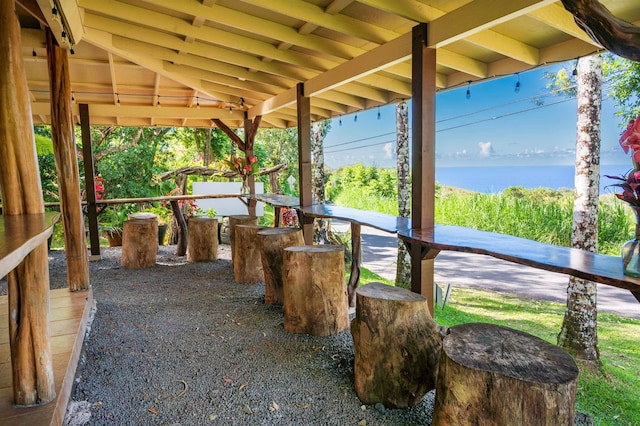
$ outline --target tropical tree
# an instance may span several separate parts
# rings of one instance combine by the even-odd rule
[[[602,58],[597,55],[582,58],[578,60],[577,87],[578,115],[577,130],[574,205],[572,236],[572,247],[597,253],[600,149],[600,114],[602,98],[601,92],[602,80]],[[597,283],[570,276],[567,292],[567,303],[562,325],[557,344],[577,358],[598,365],[599,357],[597,330]]]
[[[330,120],[312,122],[311,135],[313,174],[312,191],[315,202],[321,203],[325,203],[325,186],[326,182],[325,175],[325,169],[323,145],[324,139],[330,128]],[[327,221],[318,217],[315,221],[315,226],[317,238],[324,243],[328,243],[327,232]]]
[[[396,146],[397,162],[397,184],[398,216],[403,217],[410,217],[410,203],[411,197],[409,152],[408,131],[408,110],[406,101],[402,101],[396,105],[396,134],[397,142]],[[396,278],[396,286],[409,288],[411,281],[411,260],[407,248],[402,241],[398,238],[398,248]]]
[[[287,179],[290,176],[298,177],[297,128],[289,128],[287,129],[261,129],[257,131],[254,148],[254,154],[260,161],[261,167],[270,167],[285,163],[286,167],[276,175],[270,177],[269,185],[272,193],[284,193],[290,195],[294,195],[298,192],[294,188],[290,188]]]

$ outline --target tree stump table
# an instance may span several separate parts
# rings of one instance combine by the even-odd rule
[[[257,233],[268,228],[263,226],[251,225],[236,225],[234,233],[234,250],[236,254],[233,258],[234,279],[236,283],[257,283],[264,282],[264,276]]]
[[[235,225],[258,225],[258,220],[257,216],[251,215],[233,215],[228,217],[228,227],[229,243],[231,247],[232,259],[232,263],[234,258],[234,243]]]
[[[211,218],[193,217],[188,219],[188,232],[187,257],[187,262],[202,262],[217,260],[218,242],[218,223],[217,219]]]
[[[359,287],[356,291],[356,315],[351,324],[355,355],[354,372],[356,394],[364,404],[381,403],[390,408],[404,408],[418,404],[429,390],[434,389],[442,343],[440,328],[431,317],[426,297],[406,289],[390,286],[375,282]]]
[[[561,348],[529,334],[498,325],[479,323],[471,323],[450,327],[448,335],[444,338],[439,369],[433,419],[433,425],[463,424],[468,425],[514,424],[523,425],[573,425],[574,421],[576,389],[579,370],[572,357]]]
[[[270,228],[257,232],[263,269],[265,285],[265,304],[283,305],[283,293],[282,274],[284,249],[291,246],[304,246],[304,240],[301,228]]]
[[[136,213],[129,215],[123,226],[121,260],[121,266],[124,268],[146,268],[155,265],[158,248],[158,224],[157,215],[150,213]]]
[[[284,249],[283,268],[283,299],[284,327],[288,332],[324,336],[337,333],[346,329],[349,325],[348,308],[344,264],[344,247],[333,245],[317,245],[315,246],[306,246],[288,247]]]

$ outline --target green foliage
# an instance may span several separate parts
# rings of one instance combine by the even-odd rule
[[[127,220],[129,214],[136,212],[136,206],[124,204],[126,205],[111,205],[107,207],[99,213],[98,220],[99,231],[102,232],[122,234],[124,222]]]
[[[610,89],[608,95],[614,99],[619,109],[615,115],[623,117],[623,127],[631,120],[636,118],[640,113],[640,98],[638,95],[640,92],[640,63],[621,58],[611,54],[604,55],[603,68],[603,73],[605,77],[609,82]]]
[[[397,170],[376,168],[372,166],[365,166],[359,163],[352,166],[346,166],[333,172],[329,178],[326,190],[327,199],[335,202],[339,194],[350,189],[358,189],[362,193],[368,196],[379,197],[387,199],[397,199]]]
[[[155,214],[157,217],[159,225],[166,224],[170,222],[172,217],[172,213],[171,209],[168,205],[164,205],[164,203],[155,203],[146,208],[142,211]]]
[[[278,181],[281,191],[286,195],[298,195],[298,187],[291,189],[286,179],[291,176],[298,178],[297,128],[290,128],[288,129],[260,129],[257,133],[254,148],[254,154],[259,160],[261,167],[271,167],[284,163],[288,166],[278,173]],[[267,175],[256,178],[264,183],[266,188],[269,182]]]
[[[38,156],[43,155],[51,154],[52,156],[54,153],[52,140],[48,137],[39,134],[35,134],[36,152]]]

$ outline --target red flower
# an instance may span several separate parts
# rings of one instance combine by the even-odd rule
[[[249,155],[248,160],[250,164],[254,164],[254,163],[258,162],[258,159],[254,156],[250,156]]]
[[[622,134],[619,140],[621,146],[625,153],[627,153],[631,150],[634,161],[640,161],[640,115],[637,118],[629,123],[626,129]]]

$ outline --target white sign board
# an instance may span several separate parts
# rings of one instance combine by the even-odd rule
[[[201,199],[195,200],[197,207],[205,211],[210,208],[216,209],[216,216],[245,215],[248,214],[248,206],[242,201],[247,199],[229,198],[214,198],[210,199]],[[242,186],[242,182],[194,182],[192,188],[193,195],[216,194],[239,194]],[[258,202],[256,208],[256,216],[264,216],[264,203]],[[264,186],[262,182],[255,182],[255,194],[262,194],[264,191]]]

